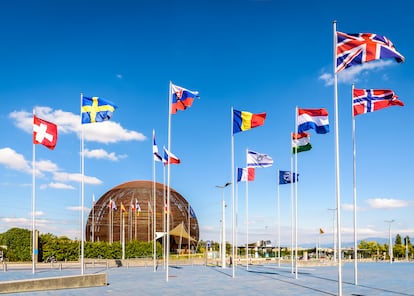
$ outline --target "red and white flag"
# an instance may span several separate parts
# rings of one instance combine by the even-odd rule
[[[41,144],[52,150],[55,148],[57,141],[58,136],[57,131],[57,125],[53,123],[43,120],[39,118],[34,115],[33,124],[33,143],[36,144]]]

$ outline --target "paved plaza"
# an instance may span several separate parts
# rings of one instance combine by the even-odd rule
[[[108,268],[98,267],[85,269],[85,273],[107,273],[108,286],[100,287],[33,292],[27,293],[16,293],[11,295],[97,295],[199,295],[338,295],[338,266],[313,266],[299,268],[297,280],[291,272],[291,266],[272,263],[270,264],[257,264],[249,265],[248,270],[243,266],[238,266],[235,270],[235,278],[232,277],[232,267],[224,269],[218,266],[200,265],[171,265],[168,270],[168,282],[166,278],[166,273],[164,268],[160,265],[155,273],[152,266],[142,267],[112,267]],[[390,264],[385,262],[379,263],[358,263],[358,285],[354,286],[354,267],[352,263],[344,263],[342,270],[342,279],[343,295],[373,295],[377,296],[386,295],[414,295],[414,263],[403,262]],[[59,269],[45,268],[37,269],[36,273],[32,275],[32,270],[27,268],[10,268],[6,271],[0,271],[0,281],[7,281],[73,275],[80,275],[80,270],[76,268],[65,268]]]

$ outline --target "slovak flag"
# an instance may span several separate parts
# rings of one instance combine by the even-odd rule
[[[193,104],[194,98],[199,97],[199,92],[197,91],[192,91],[176,85],[170,83],[170,87],[172,99],[171,106],[171,114],[176,114],[177,110],[185,110]]]
[[[57,131],[57,125],[53,123],[41,119],[34,115],[33,124],[33,143],[36,144],[41,144],[48,148],[52,150],[55,148],[57,141],[58,136]]]
[[[180,159],[173,154],[164,147],[163,146],[164,152],[164,165],[173,164],[180,164]]]

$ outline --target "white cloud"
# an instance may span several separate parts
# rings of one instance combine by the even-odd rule
[[[128,156],[124,155],[117,155],[113,152],[109,153],[103,149],[97,149],[91,150],[85,149],[84,154],[84,156],[88,158],[105,159],[113,161],[117,161],[122,158],[126,158]]]
[[[5,148],[0,149],[0,164],[2,164],[11,169],[24,172],[27,173],[32,173],[32,169],[29,165],[28,161],[26,161],[23,155],[18,153],[12,149],[7,147]]]
[[[56,189],[65,189],[74,190],[77,189],[73,186],[67,184],[56,182],[51,182],[48,186],[48,187]]]
[[[81,212],[82,207],[80,206],[70,206],[65,208],[68,210],[71,211]],[[87,213],[92,209],[85,207],[84,208],[84,212]]]
[[[79,173],[70,173],[60,172],[56,172],[53,174],[53,178],[55,181],[64,182],[76,182],[80,183],[82,180],[82,175]],[[102,184],[102,181],[95,177],[85,176],[84,177],[84,183],[88,184],[97,185]]]
[[[49,172],[54,172],[58,170],[58,166],[54,163],[48,160],[43,160],[39,161],[36,161],[36,169],[40,171]]]
[[[353,211],[354,209],[354,208],[353,204],[342,204],[341,208],[345,211]],[[361,211],[364,209],[358,206],[357,207],[357,211]]]
[[[359,81],[359,76],[366,74],[367,71],[375,70],[379,70],[390,65],[396,64],[390,60],[380,60],[374,61],[368,63],[364,63],[361,65],[353,66],[342,71],[337,74],[338,83],[342,83],[351,84]],[[328,73],[324,72],[319,76],[319,80],[323,80],[326,87],[334,84],[334,78],[333,73]],[[386,76],[383,77],[386,79]]]
[[[407,207],[410,205],[408,201],[394,199],[382,198],[376,198],[372,199],[368,199],[367,201],[368,205],[372,208],[378,208],[376,209],[383,208],[387,209],[396,208],[400,208]]]
[[[87,141],[91,141],[103,143],[116,143],[122,141],[143,141],[147,138],[141,133],[125,129],[117,122],[111,120],[105,122],[94,124],[84,124],[84,139]],[[35,114],[41,118],[54,123],[58,125],[58,134],[66,134],[75,133],[80,139],[81,137],[82,127],[80,115],[60,110],[54,110],[49,107],[35,107]],[[14,111],[9,114],[9,117],[14,121],[16,126],[28,133],[32,133],[33,127],[33,114],[26,111]]]

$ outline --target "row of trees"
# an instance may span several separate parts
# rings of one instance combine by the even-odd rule
[[[80,257],[80,248],[81,242],[77,240],[72,240],[64,236],[60,237],[49,233],[39,235],[38,246],[38,261],[41,262],[45,261],[49,258],[53,258],[59,261],[77,261]],[[25,229],[13,228],[4,233],[0,234],[0,248],[3,252],[3,257],[12,262],[23,261],[32,261],[32,232]],[[84,255],[85,258],[119,259],[122,255],[122,245],[118,242],[110,244],[106,242],[85,242]],[[153,247],[152,242],[131,241],[125,244],[125,254],[126,258],[132,258],[151,257],[153,253]],[[162,245],[157,242],[156,248],[157,256],[162,256]]]
[[[364,255],[365,258],[384,259],[389,258],[388,249],[389,251],[389,244],[385,243],[386,244],[381,244],[374,241],[361,241],[358,246],[360,253]],[[404,258],[407,256],[412,259],[414,252],[414,248],[410,240],[409,236],[404,237],[404,239],[398,234],[397,234],[394,241],[393,250],[393,257],[397,259],[400,258]],[[385,258],[383,257],[385,253]]]

